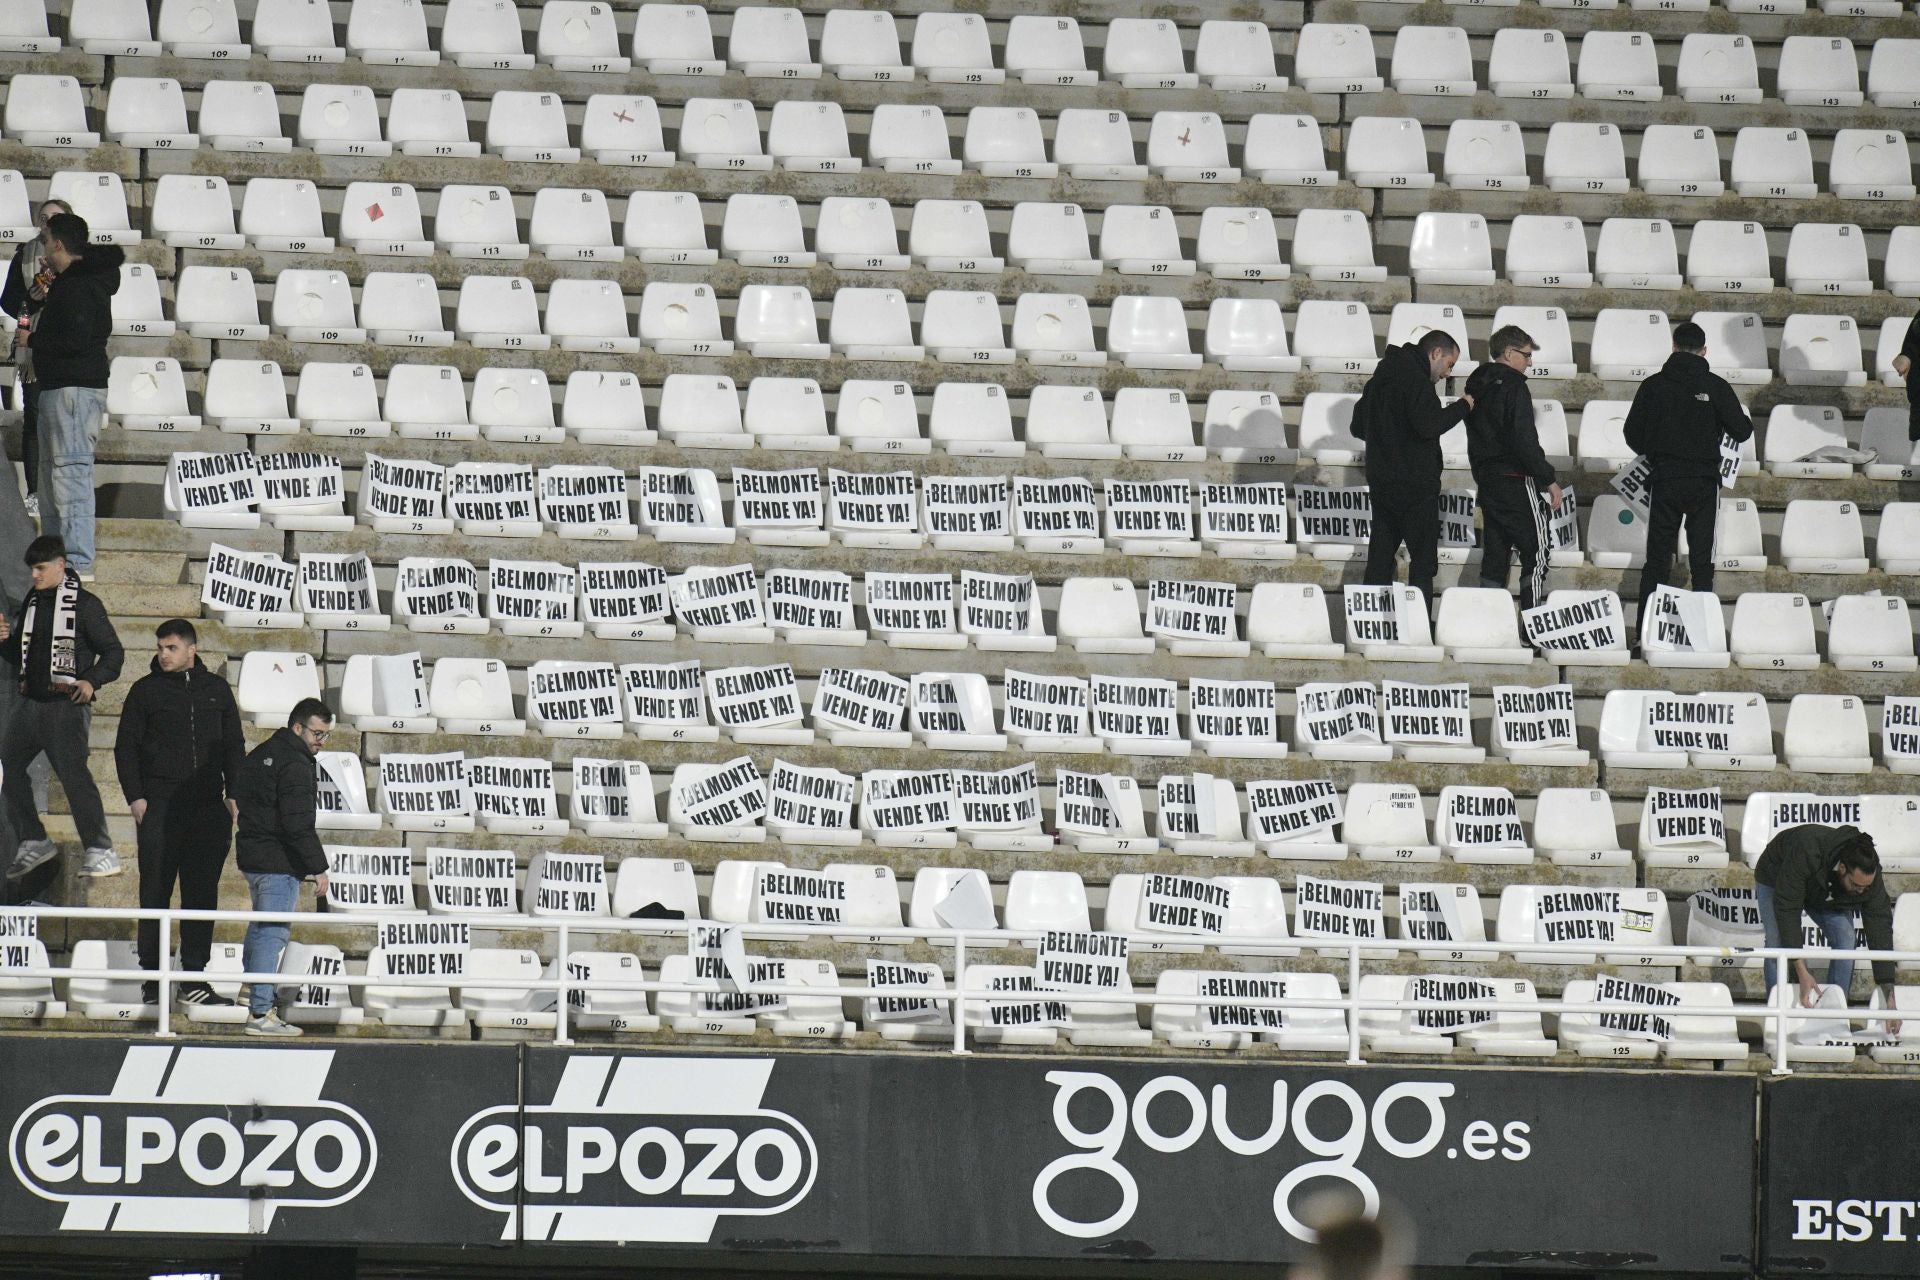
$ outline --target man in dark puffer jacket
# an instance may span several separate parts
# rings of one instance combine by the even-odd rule
[[[1388,348],[1353,411],[1352,433],[1366,443],[1366,472],[1373,507],[1364,582],[1368,585],[1393,585],[1397,550],[1404,541],[1410,560],[1409,580],[1430,604],[1438,560],[1441,436],[1465,417],[1473,402],[1469,396],[1443,408],[1433,386],[1448,376],[1459,357],[1458,343],[1443,330],[1431,330],[1416,342]]]
[[[197,633],[191,623],[176,617],[156,627],[157,651],[150,672],[132,685],[124,703],[115,748],[115,769],[137,826],[141,907],[158,909],[169,906],[177,879],[182,909],[215,910],[237,810],[234,794],[245,755],[245,740],[236,702],[227,681],[207,669],[197,653]],[[198,974],[209,960],[213,931],[211,921],[183,921],[178,925],[181,969]],[[158,968],[159,922],[141,921],[137,932],[141,967]],[[231,1004],[199,980],[175,988],[183,1004]],[[158,983],[147,983],[146,1003],[158,1001]]]
[[[1531,609],[1544,600],[1551,547],[1551,513],[1560,510],[1563,492],[1540,446],[1526,371],[1536,343],[1518,326],[1505,325],[1489,339],[1489,360],[1475,369],[1465,385],[1474,407],[1467,419],[1469,454],[1483,522],[1483,547],[1480,586],[1505,590],[1511,557],[1517,551],[1521,564],[1520,609]]]

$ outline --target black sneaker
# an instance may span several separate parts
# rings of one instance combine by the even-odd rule
[[[232,1007],[237,1002],[217,994],[207,983],[195,981],[182,984],[177,989],[177,1001],[181,1004],[208,1007]]]
[[[157,981],[149,981],[143,983],[141,987],[141,995],[142,1003],[146,1005],[157,1005],[159,1001],[159,985]]]

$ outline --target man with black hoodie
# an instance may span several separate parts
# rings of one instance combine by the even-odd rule
[[[1647,601],[1658,587],[1669,583],[1682,522],[1689,542],[1692,590],[1711,592],[1714,584],[1714,540],[1719,496],[1722,439],[1743,442],[1752,436],[1754,427],[1728,383],[1708,368],[1705,333],[1699,325],[1687,321],[1674,328],[1673,351],[1661,370],[1644,381],[1636,393],[1623,429],[1627,445],[1648,459],[1650,508],[1645,562],[1638,595],[1643,626]]]
[[[1483,522],[1483,551],[1479,585],[1505,591],[1511,557],[1517,550],[1521,564],[1520,609],[1529,610],[1544,600],[1551,548],[1551,513],[1560,510],[1563,492],[1540,446],[1526,374],[1536,343],[1519,326],[1507,325],[1490,335],[1488,362],[1477,367],[1465,385],[1474,408],[1467,418],[1469,454]]]
[[[40,235],[43,251],[55,274],[33,319],[28,341],[38,390],[36,410],[41,438],[39,491],[42,505],[42,529],[60,534],[67,549],[70,565],[83,582],[93,579],[95,554],[94,453],[103,419],[110,364],[106,346],[112,331],[111,296],[117,291],[124,254],[117,245],[89,244],[89,228],[81,217],[66,212],[49,218]]]
[[[131,685],[124,702],[115,747],[116,771],[137,828],[141,907],[156,909],[169,907],[177,879],[182,909],[212,910],[218,906],[218,886],[230,846],[237,803],[234,797],[246,751],[237,703],[225,679],[209,671],[197,654],[197,632],[190,622],[175,617],[156,627],[156,654],[149,673]],[[178,928],[182,970],[203,972],[211,952],[212,921],[181,921]],[[137,927],[141,968],[158,968],[159,922],[144,920]],[[176,988],[181,1003],[206,1005],[229,1004],[203,981],[190,981]],[[148,983],[147,1004],[158,1000],[158,983]]]
[[[1856,947],[1854,915],[1858,911],[1869,950],[1893,950],[1893,910],[1873,838],[1855,827],[1804,824],[1780,830],[1767,844],[1754,868],[1756,898],[1767,948],[1798,947],[1802,942],[1802,914],[1812,919],[1837,955],[1827,965],[1827,982],[1845,993],[1851,985],[1854,963],[1846,954]],[[1818,1004],[1819,989],[1804,958],[1792,962],[1802,1008]],[[1892,960],[1873,960],[1874,979],[1888,1008],[1894,1006],[1896,966]],[[1780,980],[1778,963],[1767,963],[1767,986],[1770,993]],[[1901,1024],[1891,1021],[1885,1030],[1897,1035]]]
[[[317,785],[317,754],[330,732],[334,715],[322,700],[307,697],[295,705],[285,726],[244,758],[236,794],[239,805],[236,862],[249,884],[253,910],[282,918],[249,923],[243,943],[243,963],[248,973],[276,972],[291,931],[286,917],[297,905],[301,881],[312,877],[316,883],[316,903],[326,900],[328,860],[315,828]],[[274,1012],[275,984],[263,981],[249,988],[247,1035],[297,1037],[302,1030],[285,1022]]]
[[[1459,357],[1458,343],[1443,330],[1430,330],[1415,343],[1389,347],[1354,408],[1352,433],[1366,443],[1366,470],[1372,505],[1370,538],[1364,580],[1367,585],[1393,585],[1397,550],[1404,541],[1410,557],[1409,579],[1430,605],[1438,561],[1441,435],[1464,419],[1474,402],[1467,396],[1443,408],[1433,386],[1448,376]]]

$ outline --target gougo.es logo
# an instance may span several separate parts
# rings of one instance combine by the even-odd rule
[[[1054,1159],[1038,1175],[1031,1190],[1034,1211],[1053,1231],[1079,1238],[1095,1238],[1119,1230],[1133,1218],[1140,1200],[1137,1179],[1119,1155],[1129,1134],[1150,1153],[1173,1154],[1187,1151],[1211,1137],[1230,1156],[1261,1158],[1279,1150],[1290,1133],[1303,1159],[1281,1174],[1272,1192],[1272,1211],[1278,1224],[1296,1239],[1311,1242],[1315,1233],[1292,1212],[1295,1192],[1316,1178],[1342,1182],[1358,1193],[1369,1216],[1379,1210],[1379,1188],[1359,1164],[1371,1144],[1385,1157],[1407,1160],[1428,1156],[1450,1139],[1446,1102],[1456,1091],[1450,1082],[1406,1081],[1386,1086],[1371,1101],[1342,1080],[1319,1080],[1291,1095],[1286,1080],[1274,1080],[1265,1130],[1236,1128],[1254,1118],[1257,1104],[1241,1101],[1230,1108],[1228,1086],[1216,1083],[1207,1091],[1183,1076],[1163,1075],[1150,1080],[1131,1095],[1110,1076],[1098,1072],[1050,1071],[1046,1079],[1056,1087],[1051,1115],[1058,1135],[1078,1151]],[[1527,1123],[1473,1120],[1452,1139],[1446,1155],[1474,1160],[1526,1161],[1532,1152]],[[1107,1217],[1086,1221],[1067,1216],[1054,1205],[1056,1181],[1081,1170],[1110,1179],[1120,1204]],[[1095,1123],[1083,1125],[1090,1109]]]

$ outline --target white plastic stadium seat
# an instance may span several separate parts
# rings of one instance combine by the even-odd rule
[[[120,288],[110,297],[114,336],[171,336],[175,331],[175,322],[163,318],[161,300],[157,277],[152,267],[142,263],[127,263],[122,265]]]
[[[1909,108],[1920,107],[1920,39],[1884,37],[1875,41],[1868,65],[1867,92],[1878,107]],[[1857,68],[1850,42],[1844,54],[1848,65]]]
[[[196,150],[199,146],[199,137],[189,129],[185,99],[178,80],[120,76],[114,78],[108,92],[104,132],[107,139],[135,149]]]
[[[232,197],[225,178],[177,174],[169,174],[159,177],[151,212],[151,230],[170,247],[239,249],[244,246],[244,239],[236,230]]]
[[[1346,165],[1348,177],[1358,186],[1415,189],[1433,187],[1434,177],[1429,167],[1424,132],[1419,120],[1407,117],[1377,117],[1361,116],[1349,124],[1347,136]]]
[[[932,290],[923,303],[921,342],[938,362],[1005,364],[1013,361],[1013,350],[1007,344],[997,301],[991,293],[953,290]]]
[[[1458,189],[1525,190],[1530,185],[1523,136],[1518,125],[1510,121],[1456,119],[1449,127],[1441,174],[1448,186]]]
[[[251,46],[239,40],[238,16],[234,0],[161,0],[156,25],[158,38],[168,54],[183,58],[220,58],[242,62],[251,56]]]
[[[1459,27],[1409,26],[1401,26],[1394,36],[1389,76],[1394,92],[1405,95],[1427,96],[1472,95],[1477,87],[1473,75],[1473,58],[1466,31]]]
[[[536,44],[537,60],[560,70],[625,75],[631,68],[630,59],[619,52],[619,41],[612,7],[597,0],[549,0],[541,8]]]
[[[924,12],[915,17],[910,57],[914,68],[933,83],[1004,84],[1005,72],[993,65],[990,34],[985,20],[978,14],[935,12]]]
[[[747,171],[772,169],[772,158],[763,153],[758,120],[753,105],[746,100],[693,97],[683,105],[678,147],[680,155],[699,167]]]
[[[1789,290],[1801,294],[1866,296],[1874,291],[1868,268],[1866,238],[1857,224],[1803,223],[1795,224],[1790,236],[1786,256],[1786,277]]]
[[[1485,218],[1478,214],[1423,212],[1416,216],[1409,251],[1409,265],[1416,284],[1454,285],[1494,284],[1495,280],[1490,237]]]
[[[1123,274],[1169,276],[1193,275],[1196,271],[1196,261],[1183,257],[1179,232],[1172,209],[1164,206],[1110,205],[1104,212],[1099,242],[1099,257],[1106,266]]]
[[[1638,185],[1649,194],[1718,197],[1725,189],[1717,140],[1712,129],[1700,126],[1676,124],[1652,124],[1643,132],[1638,164]]]
[[[369,272],[363,283],[360,313],[361,320],[375,345],[417,346],[426,347],[450,344],[453,340],[453,331],[444,327],[437,285],[427,273]]]
[[[194,336],[257,341],[265,339],[267,326],[260,323],[259,308],[252,275],[244,269],[197,265],[189,265],[180,270],[175,283],[175,320]]]
[[[1817,193],[1810,145],[1805,131],[1797,128],[1776,128],[1747,126],[1737,132],[1730,165],[1731,180],[1738,195],[1811,200]]]
[[[285,152],[291,150],[292,142],[283,132],[278,104],[272,85],[257,81],[209,80],[202,90],[198,119],[200,136],[215,150]]]
[[[1858,507],[1851,502],[1802,499],[1789,501],[1781,526],[1780,547],[1782,560],[1789,573],[1856,574],[1865,573],[1870,565],[1865,552],[1865,536]]]
[[[798,205],[791,196],[760,194],[736,194],[728,197],[721,232],[721,253],[745,266],[762,267],[811,267],[816,256],[806,249]]]
[[[1211,19],[1202,22],[1195,46],[1194,71],[1207,86],[1219,91],[1264,93],[1285,91],[1288,79],[1277,73],[1272,34],[1265,24]]]
[[[318,698],[321,694],[319,666],[310,655],[303,653],[255,650],[242,656],[235,695],[240,711],[261,727],[280,727],[286,724],[286,718],[296,704],[307,697]]]
[[[1232,183],[1240,180],[1241,170],[1230,165],[1224,124],[1218,115],[1205,112],[1156,112],[1149,127],[1147,158],[1149,169],[1154,175],[1176,181]]]
[[[1377,282],[1386,280],[1386,269],[1375,264],[1373,243],[1367,215],[1354,210],[1310,208],[1301,210],[1297,216],[1291,255],[1294,268],[1305,270],[1311,279],[1318,281],[1349,282]]]
[[[62,43],[58,38],[50,35],[45,4],[40,0],[10,0],[0,6],[0,53],[47,53],[57,51]]]
[[[767,153],[781,168],[805,172],[857,172],[864,162],[853,155],[843,111],[838,103],[787,100],[774,104],[766,136]]]
[[[742,288],[738,301],[735,322],[735,341],[760,358],[825,359],[830,353],[828,346],[819,341],[817,319],[811,294],[804,288],[773,285],[749,285]],[[617,285],[607,284],[614,300],[620,299]]]
[[[339,240],[361,256],[429,256],[433,245],[426,235],[417,193],[411,185],[357,182],[348,185],[343,195],[339,223]]]
[[[1101,70],[1104,79],[1117,80],[1126,88],[1190,89],[1198,87],[1198,74],[1187,72],[1179,28],[1172,22],[1161,18],[1114,18],[1108,25]]]
[[[1301,303],[1295,319],[1294,348],[1306,369],[1312,372],[1325,371],[1360,374],[1371,373],[1379,361],[1372,317],[1361,303],[1313,299]]]
[[[729,37],[728,63],[750,77],[763,77],[812,79],[821,76],[821,64],[811,60],[805,20],[798,8],[763,6],[742,6],[735,11]]]
[[[1142,180],[1148,176],[1147,166],[1137,163],[1131,125],[1124,113],[1083,108],[1064,108],[1055,119],[1054,159],[1071,177],[1100,180]]]
[[[615,244],[610,212],[604,193],[599,190],[546,187],[535,194],[529,225],[530,248],[549,258],[576,261],[615,261],[624,255]]]
[[[1781,373],[1788,385],[1863,386],[1867,382],[1859,328],[1850,317],[1794,314],[1786,317],[1781,334]]]
[[[582,151],[601,164],[634,167],[667,167],[675,163],[676,153],[666,147],[657,103],[652,97],[627,94],[595,94],[588,99],[581,128],[580,141]],[[394,137],[390,119],[389,138]]]
[[[1530,30],[1503,25],[1496,31],[1488,63],[1489,86],[1496,96],[1535,99],[1565,99],[1574,96],[1568,43],[1558,30]]]
[[[1107,351],[1131,368],[1196,369],[1202,366],[1203,358],[1192,350],[1185,312],[1178,297],[1138,295],[1123,295],[1114,299],[1110,308],[1107,332]]]
[[[360,343],[366,340],[366,331],[356,324],[350,286],[345,272],[289,269],[277,275],[272,303],[272,327],[292,341],[322,343]]]
[[[1676,76],[1677,87],[1682,98],[1689,102],[1723,103],[1757,103],[1762,101],[1758,67],[1752,42],[1747,36],[1691,32],[1683,37]]]
[[[1607,218],[1602,225],[1594,255],[1594,274],[1601,287],[1611,289],[1645,289],[1668,290],[1681,288],[1677,245],[1671,224],[1663,219]]]
[[[716,57],[710,20],[703,6],[689,4],[645,3],[638,8],[632,36],[632,60],[655,76],[718,75],[725,71],[725,64]]]
[[[39,148],[89,148],[99,145],[100,133],[87,129],[85,104],[81,86],[74,77],[37,74],[18,74],[9,79],[3,127],[9,137],[25,146]]]
[[[424,8],[417,0],[352,0],[346,27],[346,48],[349,56],[370,65],[438,66],[440,54],[430,46]]]
[[[1870,773],[1872,766],[1865,703],[1859,696],[1840,694],[1796,694],[1790,702],[1782,736],[1788,768],[1796,772],[1858,774]]]
[[[300,146],[321,155],[383,157],[391,155],[391,144],[382,137],[379,110],[372,91],[363,85],[307,85],[303,95],[296,127],[296,138]]]
[[[1099,273],[1102,265],[1092,254],[1088,221],[1079,205],[1066,203],[1020,202],[1014,206],[1006,242],[1008,259],[1013,265],[1038,274],[1094,275]]]
[[[1509,227],[1505,262],[1507,279],[1517,285],[1564,288],[1586,288],[1593,283],[1593,275],[1589,267],[1585,228],[1578,219],[1554,215],[1518,215]]]
[[[67,34],[68,40],[87,54],[129,57],[158,57],[162,51],[160,43],[153,38],[146,0],[75,0],[71,6]]]
[[[1746,668],[1812,670],[1820,661],[1814,634],[1814,612],[1806,596],[1792,593],[1744,592],[1736,602],[1728,634],[1729,648],[1737,665]]]
[[[1099,76],[1088,68],[1080,28],[1075,18],[1017,14],[1009,20],[1004,48],[1005,72],[1029,84],[1074,85],[1096,83]]]
[[[1003,269],[1005,260],[992,254],[989,233],[984,208],[974,201],[924,199],[915,202],[908,235],[908,248],[911,261],[934,270],[979,273],[997,273]]]
[[[1920,658],[1916,658],[1913,625],[1907,600],[1895,595],[1846,595],[1835,599],[1828,625],[1828,660],[1839,670],[1888,671],[1913,671],[1920,666]]]
[[[1908,140],[1904,133],[1871,129],[1840,129],[1833,138],[1829,174],[1829,191],[1839,199],[1912,200],[1916,193]]]
[[[1196,242],[1197,266],[1220,279],[1279,280],[1288,278],[1290,270],[1281,258],[1276,228],[1271,213],[1263,208],[1211,206],[1203,212]]]
[[[1629,190],[1624,146],[1620,130],[1612,124],[1560,121],[1550,127],[1542,164],[1543,177],[1548,188],[1554,191],[1617,194]]]
[[[1876,554],[1879,567],[1891,575],[1910,576],[1920,573],[1920,502],[1890,502],[1882,509],[1876,541]]]
[[[1278,300],[1270,298],[1216,298],[1210,306],[1204,342],[1205,358],[1230,370],[1298,372],[1302,359],[1289,353],[1285,323]],[[1215,396],[1231,393],[1213,392]]]
[[[1766,427],[1763,460],[1771,474],[1812,478],[1843,479],[1853,474],[1851,462],[1811,460],[1809,456],[1822,449],[1847,449],[1849,444],[1844,420],[1839,409],[1830,406],[1808,405],[1777,405],[1770,414]]]
[[[335,239],[325,235],[318,189],[309,180],[258,177],[248,180],[242,195],[238,229],[249,244],[263,251],[325,253],[333,251]]]
[[[563,104],[559,94],[504,90],[494,95],[488,107],[484,149],[509,162],[577,163],[581,156],[581,148],[569,144],[569,131]]]
[[[1781,44],[1777,70],[1777,88],[1780,99],[1790,106],[1860,107],[1863,103],[1856,49],[1851,39],[1816,36],[1789,36]],[[1873,88],[1873,68],[1879,64],[1880,44],[1877,40],[1869,70],[1869,89]],[[1876,92],[1876,106],[1898,106],[1911,104],[1881,101]],[[1909,80],[1908,91],[1916,87]]]
[[[1581,37],[1576,83],[1581,96],[1592,99],[1658,101],[1662,95],[1654,36],[1645,33],[1618,31],[1589,31]]]
[[[962,149],[964,166],[989,176],[1051,178],[1057,174],[1057,165],[1048,160],[1039,113],[1025,106],[976,106],[969,111]]]
[[[434,237],[437,250],[457,258],[489,258],[517,261],[528,257],[528,249],[521,240],[511,191],[499,186],[449,185],[440,192],[434,218]]]
[[[486,0],[449,0],[440,33],[442,56],[451,58],[462,68],[498,70],[532,69],[535,57],[525,51],[520,15],[513,7]]]
[[[330,7],[307,0],[258,0],[254,10],[252,31],[268,60],[310,64],[340,63],[345,60],[345,51],[335,38]]]
[[[961,161],[954,158],[946,118],[939,107],[904,103],[883,103],[875,108],[869,127],[867,160],[889,172],[929,175],[953,175],[961,172]]]
[[[641,342],[632,333],[624,297],[617,283],[593,279],[558,279],[549,287],[544,321],[546,331],[562,350],[638,354]]]
[[[622,239],[627,255],[646,263],[666,263],[692,265],[708,265],[717,261],[718,251],[708,246],[705,222],[698,199],[689,192],[654,192],[636,191],[629,199]]]
[[[1702,311],[1693,313],[1692,322],[1700,326],[1706,338],[1709,366],[1717,374],[1736,384],[1763,384],[1771,381],[1773,376],[1767,346],[1766,329],[1758,313],[1733,311]]]
[[[1774,288],[1765,228],[1756,222],[1710,220],[1695,222],[1688,248],[1686,268],[1689,286],[1705,292],[1736,293],[1768,293]]]
[[[1316,121],[1308,115],[1260,113],[1247,122],[1243,154],[1245,170],[1260,182],[1281,185],[1332,185],[1337,176],[1326,164],[1323,141]]]
[[[66,200],[88,224],[92,242],[130,245],[138,243],[142,236],[131,225],[124,183],[116,173],[64,170],[55,173],[48,184],[48,198]]]
[[[1385,80],[1379,76],[1371,32],[1363,25],[1308,22],[1301,27],[1297,38],[1295,60],[1297,86],[1309,92],[1349,94],[1379,93],[1385,88]]]
[[[642,344],[664,354],[724,355],[732,353],[733,343],[722,338],[721,321],[713,289],[709,285],[653,281],[647,285],[642,295],[639,317],[639,336]]]
[[[189,413],[185,382],[179,362],[168,358],[117,356],[112,361],[107,392],[106,412],[112,420],[128,430],[159,430],[178,431],[195,430],[201,425],[200,417]]]
[[[898,289],[844,288],[835,293],[829,323],[829,343],[837,351],[854,360],[883,360],[916,361],[924,357],[924,348],[913,343],[908,306],[904,293]]]

